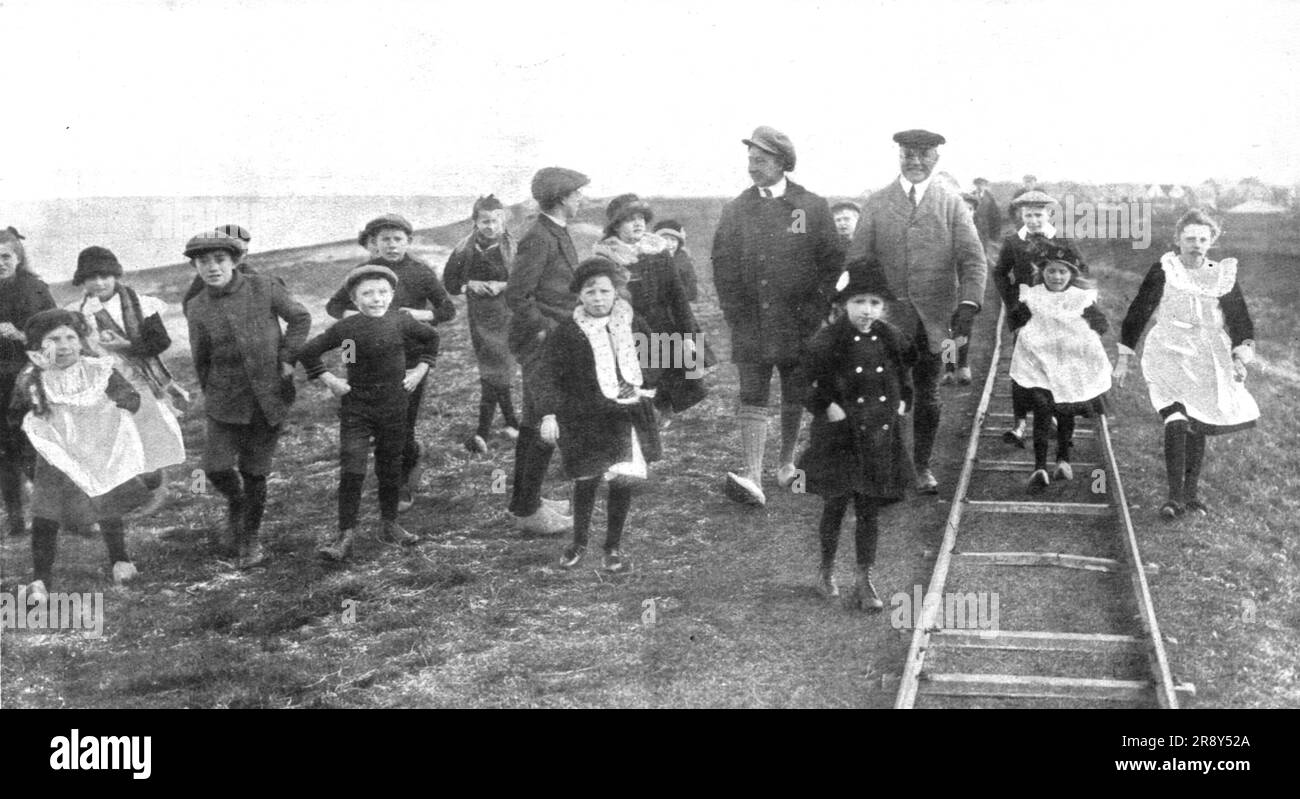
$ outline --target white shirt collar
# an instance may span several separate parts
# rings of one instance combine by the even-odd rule
[[[934,176],[932,176],[918,183],[914,184],[907,180],[904,176],[900,175],[899,180],[899,184],[906,196],[913,185],[916,187],[916,204],[919,205]]]
[[[1050,222],[1044,224],[1042,233],[1046,238],[1050,239],[1055,237],[1057,230]],[[1018,237],[1022,240],[1027,240],[1028,230],[1026,226],[1021,226],[1017,233]]]
[[[555,217],[542,211],[542,215],[545,216],[552,221],[557,225],[563,228],[567,228],[567,220]]]
[[[783,175],[775,184],[765,187],[756,187],[759,191],[760,196],[763,196],[763,189],[765,188],[771,191],[773,198],[783,197],[785,195],[788,183],[786,178]]]

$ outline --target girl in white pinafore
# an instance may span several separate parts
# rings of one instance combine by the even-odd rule
[[[1218,225],[1202,211],[1194,210],[1181,217],[1176,228],[1177,253],[1166,253],[1149,271],[1129,309],[1122,326],[1116,380],[1122,386],[1129,360],[1153,314],[1157,321],[1148,333],[1141,361],[1152,405],[1165,421],[1165,453],[1169,494],[1159,513],[1167,519],[1175,519],[1188,512],[1206,516],[1208,509],[1198,498],[1198,482],[1204,458],[1206,437],[1254,427],[1259,416],[1259,408],[1245,386],[1246,366],[1254,360],[1254,330],[1237,278],[1237,259],[1210,261],[1205,255],[1220,235]]]
[[[1046,466],[1052,418],[1057,422],[1057,463],[1052,477],[1069,481],[1073,477],[1070,459],[1076,415],[1091,415],[1102,411],[1101,398],[1110,388],[1112,370],[1100,338],[1107,328],[1107,320],[1097,307],[1097,290],[1081,284],[1079,264],[1064,250],[1052,253],[1051,259],[1035,264],[1034,286],[1020,285],[1018,301],[1009,316],[1013,331],[1019,329],[1010,368],[1014,393],[1032,409],[1035,470],[1030,480],[1030,489],[1041,489],[1051,483]]]

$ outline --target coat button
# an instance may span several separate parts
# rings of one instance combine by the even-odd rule
[[[855,369],[856,374],[857,373],[862,373],[863,371],[863,367],[859,366]]]
[[[875,371],[879,373],[883,372],[883,367],[878,366]]]
[[[887,397],[883,395],[879,397],[879,401],[883,402],[887,401]]]
[[[861,336],[855,335],[854,337],[854,341],[857,342],[861,340]]]
[[[889,425],[887,424],[882,425],[882,427],[883,430],[887,430],[889,429]]]
[[[874,336],[874,334],[871,338],[872,341],[874,341],[878,340],[878,336]]]
[[[765,279],[761,279],[763,280],[760,280],[760,285],[763,286],[767,286],[769,281]]]
[[[859,397],[856,401],[860,404],[864,403],[865,399],[864,397]]]
[[[762,303],[762,309],[767,309],[770,307],[770,303],[766,302]]]

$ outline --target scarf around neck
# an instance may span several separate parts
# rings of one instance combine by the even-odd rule
[[[580,306],[575,308],[573,317],[579,328],[587,338],[593,352],[596,375],[602,394],[608,399],[626,403],[638,401],[636,389],[644,383],[639,361],[636,341],[631,328],[633,313],[631,305],[621,298],[616,300],[610,314],[605,317],[592,317]]]
[[[629,244],[616,236],[607,237],[593,246],[593,255],[604,257],[625,267],[630,266],[645,255],[654,255],[667,250],[668,245],[664,238],[655,233],[646,233],[637,242]]]

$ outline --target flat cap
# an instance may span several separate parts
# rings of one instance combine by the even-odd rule
[[[228,252],[237,259],[244,254],[246,246],[240,239],[218,230],[212,230],[195,235],[187,243],[183,252],[184,257],[192,258],[201,253],[216,250],[223,250]]]
[[[534,175],[531,185],[531,194],[541,208],[545,209],[553,206],[567,195],[589,184],[590,180],[587,176],[574,170],[560,167],[546,167],[541,169]]]
[[[912,129],[895,133],[892,139],[901,146],[924,148],[935,147],[946,143],[946,139],[942,135],[921,129]]]
[[[742,143],[748,146],[753,146],[784,159],[784,171],[794,171],[796,163],[796,156],[794,146],[787,135],[769,126],[759,126],[754,131],[751,138],[743,139]]]
[[[413,227],[410,222],[400,215],[391,213],[370,220],[360,232],[357,241],[360,246],[365,247],[368,239],[378,231],[384,228],[393,228],[403,230],[409,238],[413,233]]]
[[[1020,195],[1012,200],[1009,207],[1014,208],[1027,205],[1034,206],[1046,206],[1058,202],[1047,193],[1040,190],[1031,190]]]
[[[396,274],[389,268],[371,261],[352,269],[347,275],[344,283],[345,291],[350,293],[356,284],[363,280],[370,278],[379,278],[387,280],[395,289],[398,281]]]

